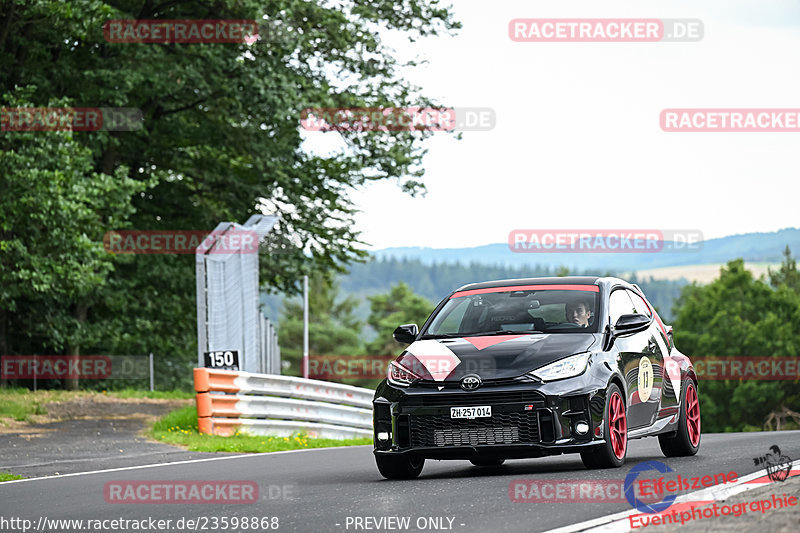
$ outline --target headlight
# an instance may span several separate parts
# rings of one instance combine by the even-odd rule
[[[550,381],[572,377],[576,376],[584,372],[588,363],[591,353],[587,352],[570,356],[530,372],[530,374],[544,381]]]
[[[388,378],[388,382],[393,385],[401,387],[407,387],[414,381],[421,378],[415,374],[396,362],[392,362],[389,367]]]

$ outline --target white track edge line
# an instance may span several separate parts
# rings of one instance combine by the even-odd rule
[[[767,475],[766,468],[738,478],[736,483],[721,484],[678,496],[673,504],[696,500],[720,500],[736,494],[765,486],[761,484],[744,485],[750,481]],[[587,531],[604,526],[610,526],[635,514],[642,514],[636,509],[632,509],[588,520],[580,523],[549,530],[543,533],[575,533]],[[800,459],[791,462],[792,467],[800,466]],[[697,497],[704,496],[704,498]]]
[[[47,476],[0,482],[0,488],[15,483],[30,482],[46,480],[52,480],[76,476],[98,474],[112,472],[151,468],[160,467],[167,467],[177,465],[245,458],[250,457],[269,456],[301,452],[306,452],[349,449],[363,447],[372,445],[343,446],[339,446],[316,448],[267,452],[253,453],[230,456],[205,458],[173,462],[142,465],[99,470]],[[218,453],[216,452],[205,452],[208,453]],[[203,452],[193,452],[196,453],[205,453]]]

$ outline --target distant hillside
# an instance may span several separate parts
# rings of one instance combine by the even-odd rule
[[[715,264],[693,265],[686,265],[667,267],[637,271],[636,274],[641,278],[646,278],[651,277],[655,279],[672,280],[677,280],[684,279],[690,282],[696,281],[701,284],[709,283],[719,276],[720,270],[726,263],[717,263]],[[780,267],[780,263],[759,263],[745,262],[745,268],[753,273],[754,277],[758,278],[762,276],[767,277],[770,269],[776,272]],[[621,277],[625,278],[629,277],[632,273],[625,273]]]
[[[369,312],[368,296],[388,292],[391,286],[401,281],[405,282],[417,293],[429,299],[433,306],[453,290],[464,284],[490,280],[563,275],[564,270],[536,265],[529,267],[516,267],[479,264],[426,264],[417,259],[374,259],[367,263],[351,265],[349,274],[339,278],[342,296],[353,295],[361,301],[358,311],[359,318],[366,319]],[[679,296],[681,287],[687,284],[686,280],[657,280],[625,276],[628,280],[639,284],[665,320],[671,321],[673,300]],[[262,306],[266,315],[274,321],[278,319],[283,297],[262,295]],[[616,271],[570,271],[569,275],[617,275]]]
[[[792,228],[770,233],[752,233],[705,241],[699,251],[684,253],[620,254],[530,254],[512,253],[506,243],[461,249],[393,248],[375,251],[368,263],[350,265],[350,273],[339,278],[342,296],[353,295],[361,301],[358,311],[359,318],[366,319],[369,312],[368,296],[389,291],[391,286],[402,281],[435,304],[455,288],[471,282],[528,277],[563,275],[567,269],[570,275],[615,275],[639,284],[667,323],[673,320],[672,308],[683,286],[693,280],[708,282],[717,275],[720,266],[735,258],[742,258],[754,267],[756,275],[762,274],[767,264],[780,264],[787,243],[796,254],[800,251],[800,229]],[[267,316],[278,323],[283,297],[279,295],[262,295],[262,308]],[[370,337],[369,329],[364,334]]]
[[[388,287],[400,281],[404,281],[417,293],[436,303],[460,286],[470,283],[491,280],[563,275],[567,273],[559,269],[538,265],[527,267],[514,267],[473,263],[467,265],[438,263],[430,265],[419,260],[375,259],[369,263],[353,265],[350,274],[341,278],[341,288],[343,292],[363,298],[370,295],[388,291]],[[671,319],[671,309],[674,299],[679,296],[681,287],[686,284],[687,280],[676,280],[670,281],[632,276],[625,276],[630,281],[639,283],[652,303],[658,308],[666,320]],[[612,270],[601,271],[587,270],[585,271],[569,271],[568,275],[620,275]]]
[[[776,232],[742,234],[704,241],[700,250],[685,252],[630,253],[515,253],[510,250],[507,243],[493,244],[469,248],[438,249],[414,247],[390,248],[374,251],[373,256],[377,258],[417,259],[426,264],[441,263],[471,263],[494,264],[519,267],[532,266],[556,268],[563,265],[572,270],[597,272],[608,270],[623,272],[645,270],[674,266],[725,263],[735,258],[742,258],[747,262],[770,263],[780,263],[783,250],[788,245],[795,252],[800,251],[800,228],[788,228]]]

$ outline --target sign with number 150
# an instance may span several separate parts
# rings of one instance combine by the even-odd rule
[[[237,350],[229,350],[225,351],[213,351],[204,353],[204,365],[206,368],[210,368],[232,370],[239,370],[239,358]]]

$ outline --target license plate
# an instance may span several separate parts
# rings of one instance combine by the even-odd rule
[[[465,419],[484,418],[492,416],[491,410],[491,406],[475,406],[471,407],[451,407],[451,419]]]

